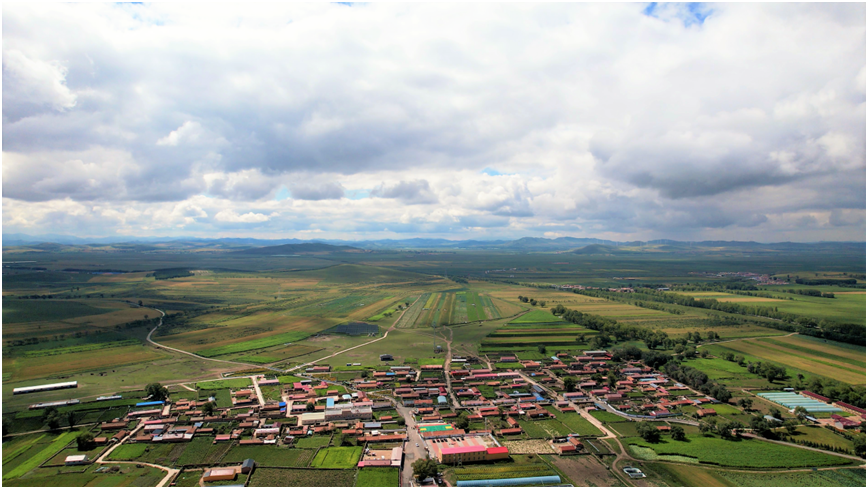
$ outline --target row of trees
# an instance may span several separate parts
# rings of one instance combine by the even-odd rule
[[[561,303],[551,309],[552,314],[560,316],[567,321],[601,333],[591,340],[591,346],[600,349],[608,347],[611,343],[610,335],[614,336],[616,342],[622,342],[632,340],[642,340],[649,349],[653,350],[661,346],[665,349],[673,348],[674,340],[670,339],[665,332],[621,324],[613,319],[591,314],[586,314],[579,311],[565,308]]]
[[[680,364],[673,360],[663,366],[664,371],[667,375],[676,380],[702,392],[724,403],[728,402],[733,395],[724,387],[710,380],[704,372],[689,366]]]
[[[519,295],[518,298],[521,302],[525,303],[529,303],[533,306],[535,306],[539,305],[541,307],[545,307],[547,302],[543,301],[538,301],[535,299]]]
[[[806,317],[795,314],[779,311],[774,307],[767,307],[748,304],[740,304],[733,302],[720,302],[715,299],[699,299],[685,295],[669,293],[650,289],[639,289],[630,295],[634,299],[679,305],[748,316],[754,316],[770,318],[779,321],[763,323],[765,326],[781,330],[860,345],[864,345],[866,340],[866,333],[864,325],[837,322]],[[574,293],[624,302],[624,294],[620,294],[602,290],[587,290],[573,289]]]

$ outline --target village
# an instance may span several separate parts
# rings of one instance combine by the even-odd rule
[[[720,401],[637,361],[616,359],[607,350],[586,350],[579,354],[557,353],[543,360],[521,360],[509,352],[476,358],[450,358],[448,363],[425,365],[393,365],[391,354],[382,354],[379,366],[348,365],[336,373],[331,365],[313,365],[293,376],[251,375],[248,386],[228,390],[232,400],[220,408],[209,393],[176,391],[166,399],[135,402],[124,416],[102,422],[92,431],[95,450],[67,455],[61,465],[81,465],[126,459],[136,462],[136,456],[115,456],[120,453],[148,453],[165,444],[229,445],[228,453],[243,449],[251,457],[228,457],[232,462],[180,465],[177,458],[167,470],[172,477],[194,474],[198,485],[227,480],[246,485],[256,478],[258,467],[272,467],[276,456],[304,453],[302,465],[314,468],[358,468],[360,474],[375,468],[397,468],[401,485],[435,486],[444,483],[443,469],[504,462],[516,456],[544,454],[590,456],[608,469],[616,458],[604,439],[616,436],[604,421],[618,418],[618,425],[648,423],[662,434],[698,430],[701,423],[712,418],[723,422],[751,417],[744,408]],[[843,432],[864,427],[865,410],[806,391],[786,390],[758,395],[791,412],[798,406],[808,406],[809,415],[801,421]],[[559,484],[565,481],[553,470],[515,471],[506,481],[495,477],[486,482],[501,485]],[[418,481],[414,461],[433,459],[440,469]],[[16,393],[34,395],[47,390],[76,388],[76,382],[31,387]],[[640,469],[632,468],[611,474],[624,480],[645,477]],[[34,403],[30,409],[42,409],[80,403],[76,399],[51,403]],[[762,418],[773,426],[782,425],[784,420],[767,414]],[[278,392],[280,400],[265,398],[262,391]],[[270,448],[274,451],[262,461],[255,456]],[[122,396],[111,396],[95,402],[118,400]],[[516,368],[497,368],[497,364],[511,364]],[[818,412],[832,413],[822,418],[813,416]]]

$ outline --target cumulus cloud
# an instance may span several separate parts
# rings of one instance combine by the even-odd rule
[[[289,189],[293,198],[303,200],[324,200],[339,199],[343,197],[345,193],[344,187],[339,182],[328,182],[319,184],[302,182],[296,182],[289,185]]]
[[[191,4],[59,4],[50,9],[20,3],[3,6],[3,223],[9,231],[160,233],[215,235],[234,230],[265,236],[306,233],[323,237],[392,237],[405,233],[457,237],[519,237],[525,234],[590,235],[629,239],[865,239],[865,4],[545,4],[473,5],[425,4],[274,4],[256,7],[225,5],[205,10]]]
[[[428,180],[420,180],[402,181],[389,185],[382,183],[369,192],[372,197],[378,197],[390,199],[396,199],[406,204],[430,204],[437,203],[438,199],[431,189]]]

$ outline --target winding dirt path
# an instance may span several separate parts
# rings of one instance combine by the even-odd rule
[[[129,464],[144,465],[159,469],[167,472],[167,475],[158,483],[156,487],[165,487],[180,470],[151,463],[134,461],[106,461],[105,459],[116,449],[124,443],[128,441],[133,435],[144,427],[144,420],[142,420],[135,429],[134,429],[120,441],[116,443],[103,453],[99,458],[93,462],[97,464]]]

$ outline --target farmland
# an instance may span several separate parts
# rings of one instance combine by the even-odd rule
[[[254,487],[349,487],[353,485],[356,470],[330,470],[326,471],[306,469],[291,469],[263,468],[255,471],[254,475],[251,479],[249,486]]]
[[[851,461],[840,457],[762,441],[746,439],[730,441],[715,437],[693,436],[684,441],[664,440],[656,444],[646,442],[640,438],[625,438],[624,443],[630,446],[630,452],[638,458],[649,460],[667,460],[674,456],[674,460],[683,461],[695,461],[731,467],[774,468],[789,468],[819,466],[848,465]]]
[[[864,384],[866,373],[864,359],[860,362],[854,351],[829,345],[822,347],[799,341],[793,342],[781,340],[762,338],[763,339],[733,341],[716,347],[783,365],[793,369],[794,375],[799,372],[813,372],[820,373],[824,376],[853,384]],[[841,355],[832,355],[833,350]]]
[[[350,468],[355,467],[362,454],[362,447],[331,447],[333,448],[322,449],[318,451],[314,459],[310,462],[311,467],[330,468]]]
[[[734,395],[730,402],[715,404],[717,422],[739,421],[747,425],[776,406],[755,396],[756,391],[807,388],[816,378],[842,380],[861,390],[865,383],[865,346],[829,341],[781,330],[770,320],[672,305],[663,310],[637,306],[635,299],[609,300],[552,288],[553,283],[627,287],[627,276],[633,284],[716,283],[691,273],[695,270],[775,266],[779,271],[812,269],[793,258],[697,257],[565,257],[561,254],[477,252],[418,254],[391,251],[300,257],[247,257],[211,251],[182,257],[163,253],[135,255],[150,268],[165,269],[158,281],[151,272],[85,276],[59,271],[65,268],[110,267],[133,271],[126,254],[24,254],[58,269],[3,276],[6,297],[52,294],[54,299],[4,299],[4,416],[12,421],[12,437],[3,438],[4,485],[157,483],[166,472],[123,464],[120,473],[94,473],[95,466],[62,475],[38,466],[50,458],[55,464],[77,449],[65,430],[69,411],[77,413],[76,424],[111,437],[96,424],[125,416],[130,406],[143,400],[147,383],[168,385],[172,400],[216,398],[216,407],[231,421],[206,423],[204,431],[185,443],[137,442],[119,446],[108,461],[148,462],[170,467],[237,464],[250,457],[258,462],[250,486],[394,486],[407,484],[396,468],[355,467],[365,446],[343,447],[342,427],[284,441],[285,428],[274,446],[213,441],[213,433],[231,433],[255,407],[233,407],[230,391],[252,386],[250,375],[261,373],[286,385],[306,378],[340,383],[313,389],[318,410],[327,391],[366,393],[376,403],[402,384],[388,380],[375,390],[355,388],[353,381],[396,366],[444,365],[449,347],[453,357],[471,357],[472,368],[524,369],[529,379],[561,393],[564,375],[607,384],[607,370],[584,374],[550,369],[552,355],[568,351],[567,364],[598,340],[608,341],[607,351],[632,347],[648,351],[642,339],[619,337],[616,330],[591,330],[556,317],[549,308],[558,305],[610,319],[617,325],[662,331],[677,342],[656,347],[662,358],[700,371]],[[648,466],[649,484],[728,484],[859,485],[865,477],[841,467],[857,461],[746,437],[736,441],[700,435],[698,427],[684,425],[688,440],[650,443],[639,437],[638,424],[607,412],[595,411],[590,414],[606,423],[620,440],[597,440],[603,433],[579,413],[561,412],[542,403],[556,418],[535,420],[515,415],[523,434],[497,438],[512,452],[512,462],[466,466],[448,473],[457,480],[558,474],[579,485],[621,485],[595,456],[559,456],[548,440],[574,433],[581,437],[585,453],[608,452],[619,441]],[[815,317],[850,318],[864,307],[865,293],[837,286],[835,299],[818,299],[766,289],[776,297],[763,299],[719,291],[698,291],[696,296],[738,302],[815,308]],[[804,423],[789,436],[795,442],[815,442],[852,453],[853,441],[828,429]],[[26,409],[32,403],[74,398],[83,402],[60,408],[60,431],[21,436],[17,433],[48,429],[45,409]],[[78,380],[78,389],[11,396],[14,387]],[[529,391],[530,385],[473,382],[489,403],[499,392]],[[747,368],[759,361],[785,366],[788,376],[771,381]],[[149,344],[144,338],[158,324],[156,307],[169,314],[151,338],[164,345],[206,357],[201,359]],[[813,256],[813,267],[841,267],[865,273],[850,262]],[[473,421],[468,429],[507,428],[506,420]],[[282,401],[281,386],[262,386],[264,400]],[[329,375],[304,372],[314,360],[333,367]],[[689,390],[666,385],[670,400],[696,396]],[[201,472],[186,468],[178,485],[195,485]],[[637,413],[644,395],[637,390],[624,395]],[[443,383],[443,374],[424,372],[420,382]],[[373,412],[376,419],[400,415],[394,406]],[[811,473],[782,471],[813,466],[837,469]],[[261,417],[293,427],[297,417]],[[827,384],[825,394],[844,395],[840,384]],[[728,352],[746,357],[743,365],[722,358]],[[519,301],[519,295],[547,302],[545,307]],[[699,407],[688,405],[676,409],[689,418]],[[192,424],[196,414],[181,414],[178,425]],[[96,402],[96,396],[123,394],[123,399]],[[542,363],[538,371],[518,363],[527,359]],[[749,410],[734,404],[739,399],[753,400]],[[709,331],[717,332],[723,342],[705,340]],[[247,425],[239,438],[250,439],[254,430]],[[606,368],[625,366],[616,360],[606,360]],[[379,361],[382,353],[393,354],[394,362]],[[458,413],[462,407],[452,405],[439,411]],[[681,338],[700,331],[702,341]],[[483,271],[515,267],[507,274]],[[633,366],[645,367],[639,353]],[[518,361],[499,359],[514,353]],[[692,476],[683,467],[697,467]]]
[[[358,473],[356,483],[356,487],[399,487],[399,473],[398,468],[390,467],[371,467],[362,469]]]

